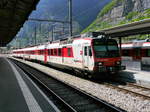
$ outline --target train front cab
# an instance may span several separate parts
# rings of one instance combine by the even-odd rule
[[[93,74],[97,74],[100,75],[99,73],[103,72],[112,73],[116,73],[120,71],[121,70],[125,70],[125,66],[121,66],[121,58],[117,42],[115,40],[111,39],[93,39],[92,42],[92,48],[86,47],[84,47],[84,55],[86,55],[86,50],[88,50],[89,56],[89,58],[92,54],[93,55],[94,61]]]

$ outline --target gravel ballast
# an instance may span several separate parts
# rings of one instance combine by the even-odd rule
[[[128,93],[125,93],[121,91],[115,90],[117,89],[109,88],[109,87],[102,84],[95,83],[91,81],[74,76],[68,74],[60,71],[58,71],[54,69],[47,67],[46,66],[31,62],[22,60],[20,59],[15,59],[17,60],[27,64],[33,67],[34,67],[39,70],[48,74],[73,86],[81,90],[85,91],[90,94],[94,96],[110,103],[127,111],[132,112],[150,112],[150,100],[146,99],[148,100],[138,97],[138,96],[136,97]]]

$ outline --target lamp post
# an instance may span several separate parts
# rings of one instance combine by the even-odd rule
[[[69,0],[69,33],[71,37],[73,35],[72,30],[72,0]]]

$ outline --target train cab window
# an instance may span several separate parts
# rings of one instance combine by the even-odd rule
[[[71,56],[71,48],[68,48],[68,56]]]
[[[61,56],[62,55],[62,51],[60,47],[58,50],[58,56]]]
[[[89,56],[92,56],[92,50],[90,46],[88,46],[89,54]]]
[[[87,47],[84,47],[84,55],[87,56]]]

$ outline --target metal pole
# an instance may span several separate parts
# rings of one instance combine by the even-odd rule
[[[34,34],[35,38],[35,46],[36,44],[36,24],[35,27],[35,36]]]
[[[72,35],[72,0],[69,0],[69,33],[71,37]]]
[[[52,33],[52,39],[51,39],[53,42],[54,34],[53,36],[54,31],[53,30],[54,30],[54,26],[52,26],[52,30],[51,29]]]
[[[120,56],[122,54],[122,50],[121,46],[122,42],[122,38],[120,36],[119,38],[119,44],[120,52]]]
[[[63,28],[62,26],[63,30],[62,28],[63,32],[63,37],[65,33],[65,27],[63,22]]]
[[[40,33],[41,35],[41,27],[42,27],[40,22],[40,28],[39,26]]]

